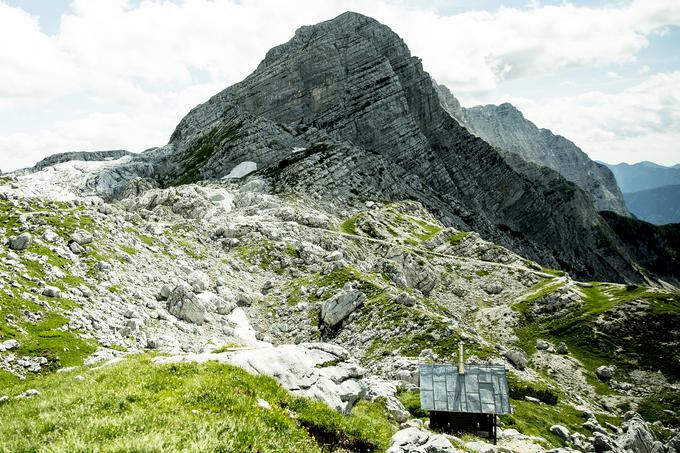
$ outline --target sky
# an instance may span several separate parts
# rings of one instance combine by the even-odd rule
[[[53,153],[80,150],[125,149],[136,152],[166,143],[179,120],[193,107],[252,72],[270,48],[290,39],[298,27],[330,19],[349,9],[376,18],[399,34],[435,80],[448,86],[464,106],[512,102],[534,123],[572,140],[593,159],[610,163],[650,161],[668,165],[680,164],[680,2],[676,0],[593,1],[461,0],[323,0],[0,0],[0,170],[7,171],[28,166]]]

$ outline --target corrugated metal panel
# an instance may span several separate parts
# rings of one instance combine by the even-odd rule
[[[457,373],[457,368],[451,364],[421,364],[420,369],[420,390],[421,408],[428,410],[455,412],[464,412],[505,414],[511,412],[509,401],[509,391],[504,366],[480,366],[466,365],[465,374],[461,375]]]

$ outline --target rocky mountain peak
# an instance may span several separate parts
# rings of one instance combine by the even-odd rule
[[[507,155],[496,143],[490,144],[471,133],[450,112],[452,93],[448,103],[442,100],[441,91],[400,37],[383,24],[355,13],[346,13],[326,22],[301,28],[291,40],[271,50],[257,69],[244,80],[224,90],[186,114],[173,133],[169,144],[115,166],[105,166],[83,186],[110,197],[126,196],[156,185],[163,187],[195,183],[205,180],[242,178],[256,171],[276,193],[305,193],[336,206],[351,206],[366,199],[387,201],[416,200],[434,212],[445,225],[479,232],[482,236],[548,266],[559,267],[585,278],[620,281],[640,281],[642,277],[623,245],[595,208],[591,195],[556,172]]]
[[[300,28],[290,41],[272,49],[252,74],[193,109],[178,125],[167,146],[141,157],[123,169],[110,169],[89,186],[98,187],[140,171],[146,178],[153,167],[155,180],[162,186],[192,183],[208,179],[243,177],[242,168],[249,168],[270,179],[275,191],[297,193],[302,191],[341,206],[354,204],[358,199],[398,200],[415,199],[434,211],[445,224],[479,232],[484,237],[553,267],[562,267],[578,275],[611,280],[640,280],[640,275],[594,207],[589,195],[554,172],[511,160],[493,146],[470,133],[449,112],[432,78],[398,35],[375,20],[353,13],[345,13],[327,22]]]
[[[521,111],[508,102],[497,105],[476,106],[469,108],[444,108],[471,132],[494,146],[519,155],[526,160],[553,169],[588,193],[592,197],[596,208],[601,211],[612,211],[625,216],[629,214],[621,192],[611,171],[604,166],[593,161],[577,146],[569,140],[546,129],[537,127],[534,123],[526,119]],[[456,105],[449,98],[448,105]]]

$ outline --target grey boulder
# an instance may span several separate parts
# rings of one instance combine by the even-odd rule
[[[30,245],[32,241],[32,237],[30,233],[23,233],[20,235],[15,237],[11,237],[9,241],[9,245],[12,250],[16,250],[18,251],[22,250],[26,250]]]
[[[68,246],[71,251],[75,254],[81,254],[85,252],[85,250],[78,242],[72,241],[74,242],[70,242]]]
[[[523,351],[517,350],[509,350],[505,352],[505,356],[516,368],[520,370],[524,370],[528,364],[528,360],[527,355]]]
[[[613,374],[616,370],[616,367],[603,365],[603,366],[598,367],[595,372],[597,377],[601,380],[603,381],[607,381],[611,379],[613,375]]]
[[[415,305],[417,301],[418,300],[414,297],[405,292],[401,292],[395,299],[395,302],[401,305],[403,305],[407,307],[411,307]]]
[[[567,345],[563,342],[560,342],[559,347],[558,345],[557,352],[560,354],[568,354],[569,352]]]
[[[84,230],[78,230],[70,235],[71,240],[77,243],[82,246],[89,244],[93,242],[93,238],[92,234]]]
[[[47,297],[53,298],[57,298],[61,297],[61,291],[59,288],[52,286],[46,286],[43,290],[42,294]]]
[[[390,440],[390,446],[387,453],[409,453],[413,452],[436,453],[453,453],[458,451],[445,436],[438,434],[434,434],[423,429],[418,428],[414,426],[410,426],[395,433]]]
[[[1,352],[17,348],[19,347],[19,344],[17,340],[11,339],[0,343],[0,352]]]
[[[359,290],[346,288],[339,293],[324,302],[321,307],[321,318],[324,324],[329,327],[334,327],[340,323],[359,307],[364,304],[366,300],[366,296]]]
[[[557,424],[550,427],[550,432],[554,434],[566,442],[570,440],[570,436],[569,432],[567,428],[561,425]]]
[[[655,451],[655,438],[648,425],[639,414],[629,412],[623,417],[626,421],[623,425],[625,432],[618,439],[618,443],[624,450],[628,450],[640,453],[651,453]]]
[[[201,325],[205,322],[207,311],[205,307],[189,287],[184,285],[177,285],[171,292],[168,297],[167,304],[168,311],[173,315],[182,320],[196,324]]]

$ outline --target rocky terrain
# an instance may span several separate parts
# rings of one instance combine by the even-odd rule
[[[670,441],[677,418],[655,409],[661,391],[675,394],[680,360],[677,354],[680,297],[674,288],[581,283],[564,273],[544,268],[472,233],[447,227],[417,202],[368,201],[346,210],[306,196],[279,196],[262,176],[149,190],[108,203],[99,198],[79,196],[77,183],[68,194],[64,182],[77,169],[88,175],[116,162],[72,162],[7,179],[0,189],[2,210],[1,255],[2,312],[0,366],[3,385],[19,393],[40,387],[40,375],[66,367],[125,361],[133,353],[159,351],[158,364],[210,361],[233,364],[249,372],[274,376],[287,390],[318,399],[341,412],[350,413],[358,401],[382,401],[386,419],[404,428],[393,437],[391,451],[413,451],[411,447],[436,444],[445,449],[491,449],[479,440],[436,437],[416,418],[417,363],[428,358],[452,360],[459,340],[464,339],[469,360],[503,363],[510,369],[514,414],[503,418],[501,445],[519,452],[561,446],[584,450],[599,442],[623,446],[638,429],[647,443]],[[631,408],[641,409],[648,422],[635,415],[626,423],[621,417]],[[653,338],[644,334],[652,329],[666,336]]]
[[[598,211],[612,211],[622,215],[629,215],[621,190],[611,170],[604,165],[591,160],[585,153],[572,142],[561,136],[553,134],[550,130],[536,127],[532,122],[524,118],[523,114],[511,104],[477,106],[465,109],[445,86],[439,85],[437,89],[447,111],[471,132],[494,146],[517,154],[526,160],[553,169],[591,195]]]
[[[641,224],[628,217],[599,215],[589,195],[554,171],[497,149],[469,133],[442,106],[431,79],[393,31],[369,18],[348,12],[331,21],[298,30],[291,41],[270,51],[253,75],[191,111],[177,127],[168,145],[131,156],[124,152],[56,156],[40,166],[0,178],[0,451],[38,450],[48,444],[58,451],[90,450],[355,451],[423,452],[480,451],[677,451],[679,446],[680,292],[666,276],[678,273],[664,257],[676,247],[672,230],[642,247],[631,246],[642,238],[626,236]],[[472,436],[458,437],[432,432],[419,405],[418,363],[453,360],[462,339],[468,362],[506,365],[513,413],[501,417],[499,446]]]

